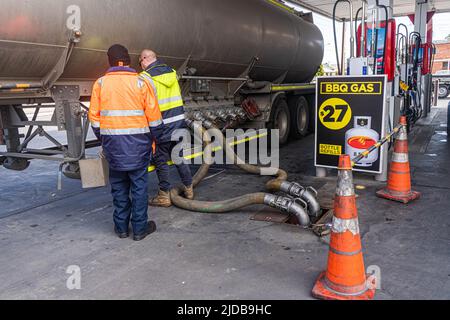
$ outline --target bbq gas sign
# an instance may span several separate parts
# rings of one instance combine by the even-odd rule
[[[340,154],[349,154],[352,159],[372,146],[385,134],[384,118],[386,105],[385,92],[386,76],[342,76],[340,77],[319,77],[317,81],[317,96],[315,166],[320,167],[336,168]],[[382,163],[381,151],[376,150],[359,162],[355,167],[356,171],[375,173],[381,173]]]

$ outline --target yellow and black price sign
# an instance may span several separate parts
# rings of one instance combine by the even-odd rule
[[[363,152],[370,146],[367,142],[376,143],[385,132],[386,99],[385,95],[387,80],[385,75],[370,75],[366,76],[345,76],[317,77],[316,88],[316,132],[315,155],[315,163],[316,167],[337,168],[339,156],[343,154],[347,154],[354,158]],[[366,157],[355,166],[354,170],[371,173],[380,173],[382,169],[383,147],[379,153],[372,153],[372,157]]]
[[[340,130],[348,125],[352,118],[352,111],[351,107],[348,102],[342,99],[338,98],[331,98],[322,103],[319,109],[319,119],[322,124],[327,128],[331,130]]]

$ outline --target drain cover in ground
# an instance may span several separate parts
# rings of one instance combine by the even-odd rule
[[[290,218],[288,214],[277,212],[266,211],[262,211],[257,213],[249,219],[251,219],[251,220],[268,222],[281,223],[286,223],[289,219]]]

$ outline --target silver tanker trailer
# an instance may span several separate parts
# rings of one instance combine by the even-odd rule
[[[313,23],[311,15],[293,11],[274,0],[29,0],[2,0],[0,14],[0,144],[6,144],[6,152],[0,152],[0,161],[7,169],[22,170],[27,168],[30,159],[43,159],[68,164],[64,172],[69,177],[78,177],[78,160],[83,158],[85,149],[96,145],[97,141],[86,141],[88,126],[84,101],[89,101],[93,82],[107,70],[106,50],[111,44],[120,43],[128,47],[132,56],[132,65],[138,69],[139,52],[144,48],[153,48],[162,60],[177,70],[180,78],[187,115],[190,119],[208,119],[223,128],[279,128],[281,144],[290,136],[298,138],[306,134],[311,126],[310,116],[314,107],[314,85],[310,83],[322,62],[324,49],[322,34]],[[36,150],[28,147],[30,141],[40,135],[47,136],[56,147]],[[44,126],[56,126],[58,130],[67,132],[67,144],[58,142],[44,130]],[[51,121],[38,121],[39,110],[44,107],[54,109]],[[24,109],[34,109],[34,116],[28,116]],[[28,127],[27,134],[20,134],[19,128]]]

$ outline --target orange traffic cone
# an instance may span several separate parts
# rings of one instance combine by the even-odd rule
[[[355,194],[352,178],[352,171],[351,160],[348,155],[342,155],[339,160],[339,168],[338,181],[334,205],[334,213],[328,259],[327,270],[320,275],[312,291],[313,296],[320,299],[333,300],[366,300],[373,299],[375,292],[375,277],[371,275],[366,275],[362,251]]]
[[[420,197],[420,193],[411,190],[411,182],[410,167],[408,153],[408,144],[407,131],[406,127],[407,123],[406,117],[402,116],[400,119],[401,128],[397,139],[395,143],[394,150],[390,166],[387,187],[381,190],[376,193],[378,197],[401,202],[408,203]]]

